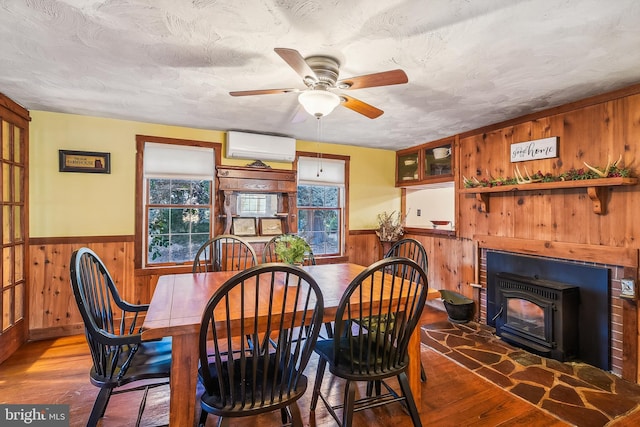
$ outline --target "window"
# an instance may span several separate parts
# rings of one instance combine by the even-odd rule
[[[161,266],[191,263],[199,247],[211,237],[214,224],[213,218],[214,194],[215,151],[213,147],[205,147],[175,143],[156,143],[146,139],[138,146],[143,145],[143,169],[140,201],[141,207],[140,212],[143,219],[139,224],[141,266]]]
[[[346,172],[347,160],[300,156],[298,162],[298,187],[297,196],[298,218],[298,234],[306,239],[310,244],[315,255],[338,256],[344,253],[345,214]]]
[[[146,211],[148,224],[147,231],[148,248],[146,265],[189,262],[193,260],[199,247],[209,239],[211,227],[211,180],[189,180],[162,178],[150,178],[146,180],[148,185]]]

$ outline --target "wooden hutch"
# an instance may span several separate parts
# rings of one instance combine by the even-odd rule
[[[277,198],[277,207],[275,215],[267,218],[271,219],[276,218],[281,220],[282,233],[297,233],[297,211],[296,207],[297,193],[297,187],[296,170],[273,169],[267,166],[262,167],[246,166],[242,167],[218,165],[217,172],[219,197],[221,222],[224,234],[234,234],[234,218],[241,217],[238,213],[238,197],[243,194],[274,194]],[[257,252],[261,253],[265,242],[274,236],[262,234],[261,220],[266,217],[255,216],[255,235],[247,235],[245,239],[252,242]]]

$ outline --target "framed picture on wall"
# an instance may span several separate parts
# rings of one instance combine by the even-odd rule
[[[256,218],[249,218],[237,217],[232,219],[232,233],[239,236],[256,236]]]
[[[278,235],[283,234],[282,227],[282,220],[279,218],[260,218],[260,235]]]
[[[110,153],[102,152],[75,151],[69,150],[59,150],[59,172],[71,172],[94,173],[99,173],[110,174]]]

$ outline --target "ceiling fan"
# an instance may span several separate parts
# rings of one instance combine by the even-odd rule
[[[293,88],[235,91],[230,92],[230,96],[242,96],[287,93],[300,93],[298,100],[308,113],[318,118],[325,116],[340,104],[369,118],[374,119],[382,115],[384,111],[350,96],[342,94],[336,94],[333,90],[349,90],[408,83],[407,73],[400,69],[347,78],[338,80],[340,63],[333,57],[320,55],[304,58],[297,50],[285,48],[275,48],[274,51],[301,76],[308,89],[304,90]]]

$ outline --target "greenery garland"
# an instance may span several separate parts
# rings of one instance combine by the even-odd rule
[[[531,175],[527,175],[526,182],[551,182],[568,181],[622,177],[631,177],[631,170],[627,168],[621,168],[614,164],[609,167],[605,177],[592,169],[578,168],[580,169],[573,168],[559,175],[553,175],[549,173],[544,174],[540,170]],[[523,184],[517,178],[505,177],[494,178],[470,179],[463,177],[465,188],[492,187],[511,185],[516,185]],[[604,168],[596,168],[604,173]]]

